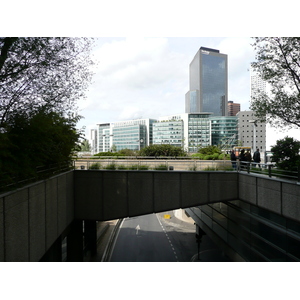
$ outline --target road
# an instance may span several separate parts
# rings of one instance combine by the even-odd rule
[[[193,224],[181,221],[174,217],[173,212],[164,212],[166,213],[155,214],[151,214],[137,217],[124,219],[120,227],[112,252],[110,260],[112,262],[166,262],[189,261],[197,251],[197,246],[195,238],[195,227]],[[171,219],[165,219],[164,216],[169,214]]]

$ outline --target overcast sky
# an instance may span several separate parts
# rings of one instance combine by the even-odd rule
[[[141,118],[156,118],[167,115],[185,113],[185,94],[189,89],[189,65],[198,50],[202,46],[217,49],[221,52],[228,55],[228,99],[241,104],[241,110],[248,110],[250,97],[250,74],[249,70],[250,64],[255,58],[255,54],[251,45],[251,38],[244,37],[202,38],[176,37],[166,38],[162,37],[156,38],[139,38],[98,38],[96,47],[93,54],[95,59],[98,63],[93,82],[87,94],[87,99],[79,102],[79,114],[85,118],[79,122],[79,127],[86,126],[88,131],[99,123],[120,121]]]

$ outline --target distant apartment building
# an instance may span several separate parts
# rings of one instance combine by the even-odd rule
[[[228,71],[227,54],[221,54],[219,50],[201,47],[190,64],[189,69],[189,90],[185,96],[185,113],[196,113],[209,112],[216,116],[227,116],[228,86]]]
[[[235,103],[232,101],[228,101],[228,116],[236,116],[236,115],[240,110],[240,105],[239,103]]]
[[[152,143],[152,124],[157,120],[153,119],[137,119],[135,120],[123,121],[111,123],[98,124],[98,147],[97,145],[98,152],[105,152],[112,151],[113,148],[117,151],[124,149],[139,150],[148,145]]]
[[[183,132],[184,134],[183,129],[184,128],[182,119],[176,120],[177,119],[173,119],[171,120],[167,120],[159,121],[155,123],[153,123],[153,144],[168,144],[173,145],[178,147],[182,147],[183,145]]]
[[[237,114],[238,122],[238,138],[240,142],[243,146],[251,147],[252,151],[255,151],[256,148],[259,148],[260,152],[265,152],[266,148],[266,123],[262,122],[258,122],[254,115],[254,111],[241,111]]]
[[[156,129],[153,132],[153,139],[155,144],[162,144],[161,133],[157,128],[165,128],[165,136],[174,137],[174,134],[176,131],[177,136],[176,141],[176,145],[184,146],[182,147],[188,152],[196,152],[201,147],[205,147],[210,145],[211,141],[210,126],[210,122],[209,117],[213,114],[209,113],[185,113],[181,114],[162,117],[159,118],[159,124],[155,124]],[[164,123],[169,124],[174,124],[171,126],[164,126],[163,122]],[[181,143],[178,142],[181,133]],[[178,129],[175,131],[174,128]],[[179,129],[181,127],[181,131]]]
[[[266,81],[263,80],[260,75],[256,72],[252,66],[250,66],[250,94],[251,98],[250,103],[252,100],[252,99],[259,95],[261,93],[267,93],[268,89],[268,85],[267,85]]]
[[[91,144],[90,142],[91,148],[91,153],[92,155],[97,153],[97,143],[98,145],[97,141],[98,139],[97,135],[97,131],[96,129],[92,129],[91,132],[91,138],[90,136]]]

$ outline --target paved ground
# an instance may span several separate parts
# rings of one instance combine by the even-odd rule
[[[207,235],[202,236],[202,241],[200,245],[200,250],[199,255],[197,251],[196,251],[191,260],[193,262],[230,262],[229,257],[225,256],[221,249],[219,249]],[[104,256],[106,251],[107,245],[118,221],[119,220],[111,220],[113,221],[98,222],[98,239],[97,254],[89,259],[89,261],[94,262],[101,262]],[[193,224],[193,220],[190,218],[183,221]],[[183,220],[180,218],[179,224]],[[188,224],[185,225],[189,226]]]

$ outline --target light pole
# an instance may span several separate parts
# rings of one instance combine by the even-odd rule
[[[253,154],[256,150],[256,132],[257,120],[251,120],[248,122],[253,124]]]

